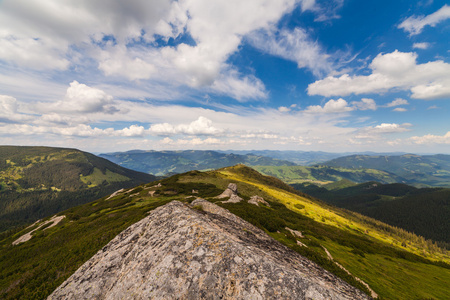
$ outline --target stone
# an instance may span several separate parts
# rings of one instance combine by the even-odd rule
[[[237,203],[243,200],[242,198],[238,196],[238,193],[237,184],[233,183],[230,183],[227,188],[223,193],[216,197],[217,198],[221,199],[226,198],[230,198],[226,201],[221,202],[223,203]]]
[[[266,201],[265,201],[263,197],[258,196],[254,195],[256,196],[252,196],[248,202],[248,203],[253,204],[257,206],[259,206],[259,203],[261,203],[265,205],[270,207],[269,203]]]
[[[203,199],[195,199],[190,206],[177,201],[171,202],[152,211],[147,217],[132,225],[122,232],[84,264],[51,294],[47,299],[369,299],[366,295],[297,253],[276,241],[263,231],[224,209]],[[201,206],[203,210],[193,209],[192,206]]]

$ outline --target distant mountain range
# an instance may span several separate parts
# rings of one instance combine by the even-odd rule
[[[236,154],[245,155],[249,154],[269,157],[277,159],[291,161],[298,165],[309,166],[321,163],[340,157],[352,155],[356,154],[365,155],[388,155],[392,156],[405,154],[406,153],[396,152],[377,153],[373,152],[362,152],[354,153],[356,152],[337,153],[318,151],[298,151],[284,150],[286,151],[278,150],[228,150],[226,151],[217,151],[223,153],[232,153]]]
[[[121,166],[138,171],[160,176],[170,174],[187,172],[193,170],[200,170],[215,169],[242,163],[250,166],[259,165],[268,165],[277,166],[286,165],[291,166],[296,164],[290,161],[257,155],[249,154],[244,155],[231,153],[222,153],[214,151],[187,150],[185,151],[150,151],[132,150],[134,151],[100,154],[99,156],[109,160]]]
[[[123,168],[107,160],[88,153],[73,149],[42,147],[0,146],[0,232],[18,226],[29,223],[71,207],[92,201],[109,194],[121,188],[128,188],[138,184],[155,180],[155,176]]]
[[[133,151],[101,154],[99,156],[127,168],[159,176],[163,176],[195,170],[210,170],[235,165],[239,163],[254,167],[265,174],[277,177],[288,183],[300,183],[306,181],[322,184],[339,181],[345,179],[358,183],[369,181],[376,181],[382,183],[403,183],[420,187],[432,186],[437,187],[450,187],[450,155],[423,155],[392,153],[373,153],[366,155],[361,154],[345,156],[341,153],[290,151],[275,151],[267,150],[245,151],[207,151],[197,150],[175,151],[131,150]]]
[[[404,179],[404,183],[413,184],[416,186],[443,186],[450,187],[450,155],[445,155],[441,154],[435,155],[424,155],[407,154],[398,156],[391,156],[377,155],[373,156],[363,155],[355,155],[340,157],[324,163],[323,165],[334,167],[338,167],[358,169],[364,168],[382,170],[396,175]]]
[[[404,179],[394,174],[384,171],[372,169],[354,169],[338,167],[333,167],[320,165],[318,166],[254,166],[253,168],[266,175],[273,176],[278,178],[289,184],[308,182],[315,183],[321,185],[340,181],[344,179],[357,183],[361,183],[369,181],[377,181],[383,183],[394,183],[403,181]]]

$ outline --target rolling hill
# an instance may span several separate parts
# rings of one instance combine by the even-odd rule
[[[358,169],[363,168],[382,170],[396,175],[404,179],[404,183],[411,184],[421,187],[421,186],[450,187],[450,155],[445,155],[441,154],[435,155],[422,155],[407,154],[395,156],[384,156],[378,155],[374,156],[364,155],[354,155],[337,158],[321,164],[326,166]]]
[[[297,191],[276,178],[264,176],[243,164],[214,171],[203,172],[193,171],[121,191],[95,201],[60,212],[56,217],[48,218],[16,233],[4,234],[0,237],[0,299],[44,299],[84,263],[109,242],[126,228],[147,216],[150,211],[177,199],[187,206],[194,200],[200,197],[228,210],[246,221],[263,230],[273,238],[368,294],[377,295],[382,299],[445,299],[448,295],[448,283],[450,279],[450,254],[432,242],[405,231],[355,213],[337,208]],[[217,198],[231,183],[237,187],[237,194],[242,200],[237,202]],[[18,243],[18,239],[32,231],[30,240]],[[191,208],[202,212],[203,208],[194,204]],[[241,229],[243,236],[252,234]],[[259,200],[260,205],[251,204]],[[54,225],[56,219],[61,221]]]
[[[253,168],[266,175],[278,178],[289,184],[301,183],[306,182],[310,182],[321,185],[344,180],[348,180],[353,182],[360,183],[370,181],[376,181],[384,183],[393,183],[404,180],[402,178],[388,172],[372,169],[353,169],[341,167],[317,166],[254,166]]]
[[[285,160],[272,159],[273,158],[250,154],[242,155],[230,153],[221,153],[214,151],[186,150],[187,151],[151,151],[131,150],[133,151],[102,154],[98,155],[124,167],[138,171],[160,176],[177,173],[181,173],[193,170],[200,170],[215,169],[235,165],[241,163],[251,166],[258,165],[272,165],[277,166],[286,165],[291,166],[296,164]]]
[[[92,201],[122,188],[128,188],[144,182],[149,182],[155,180],[154,176],[126,169],[94,155],[74,149],[38,147],[0,146],[0,232],[29,223],[71,207]]]

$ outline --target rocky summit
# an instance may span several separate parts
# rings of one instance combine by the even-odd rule
[[[224,209],[203,199],[197,199],[190,206],[177,201],[172,202],[154,210],[147,217],[127,228],[83,265],[68,279],[50,295],[48,299],[369,299],[365,294],[293,251],[271,238],[266,233]]]

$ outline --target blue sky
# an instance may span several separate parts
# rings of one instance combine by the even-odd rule
[[[450,6],[446,1],[266,0],[228,1],[186,0],[80,1],[60,0],[1,0],[0,5],[0,144],[73,147],[92,152],[106,152],[136,149],[268,149],[340,152],[353,151],[399,151],[421,153],[450,153]]]

